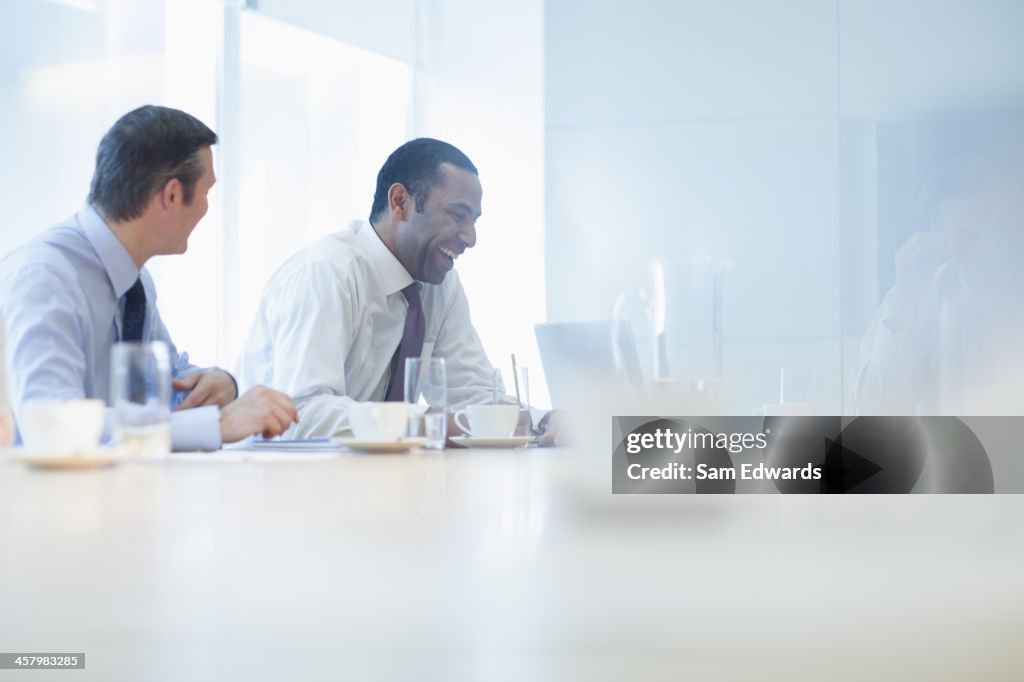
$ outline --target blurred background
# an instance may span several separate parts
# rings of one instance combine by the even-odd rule
[[[1020,233],[1020,156],[1016,156],[1024,82],[1024,4],[1016,0],[655,0],[613,1],[333,0],[5,0],[0,10],[0,145],[8,161],[0,167],[6,217],[0,229],[0,254],[75,212],[86,197],[97,141],[120,115],[144,102],[175,106],[201,117],[220,134],[210,212],[192,238],[188,255],[152,262],[163,316],[178,343],[200,364],[234,365],[267,278],[289,254],[369,213],[376,173],[388,152],[412,136],[437,136],[461,147],[479,167],[485,194],[478,246],[458,263],[477,327],[494,364],[504,366],[513,351],[521,364],[540,369],[532,325],[545,321],[608,319],[617,298],[633,325],[645,374],[654,376],[652,333],[664,331],[665,377],[721,380],[723,412],[742,414],[779,398],[781,367],[794,368],[818,414],[852,413],[865,339],[887,293],[897,284],[896,253],[915,233],[935,231],[936,169],[955,168],[942,196],[982,188],[1004,232]],[[974,250],[1007,254],[1012,263],[1020,252],[1014,239]],[[535,371],[534,403],[548,403],[546,389]],[[979,231],[965,231],[970,244],[989,244]]]

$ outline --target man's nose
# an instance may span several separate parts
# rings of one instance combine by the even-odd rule
[[[460,240],[465,244],[466,248],[471,248],[475,246],[476,242],[476,235],[475,222],[467,227],[460,230],[459,235]]]

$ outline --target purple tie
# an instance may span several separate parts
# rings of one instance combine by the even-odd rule
[[[419,357],[422,350],[425,334],[425,323],[420,296],[420,283],[414,282],[402,290],[408,305],[407,313],[401,342],[392,359],[390,384],[386,396],[386,401],[404,401],[404,387],[405,359]]]

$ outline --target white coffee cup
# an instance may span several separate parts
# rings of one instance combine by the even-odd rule
[[[375,441],[398,440],[405,436],[407,427],[409,405],[404,402],[365,402],[353,404],[349,408],[349,419],[350,425],[356,438]]]
[[[70,453],[94,449],[98,444],[102,435],[105,403],[97,399],[78,399],[65,401],[30,400],[25,402],[19,412],[18,427],[26,449],[59,453]]]
[[[454,416],[454,421],[463,431],[472,436],[479,437],[509,437],[513,435],[519,419],[520,409],[516,404],[501,404],[489,405],[471,405],[456,412]],[[462,418],[468,419],[468,424],[463,422]]]

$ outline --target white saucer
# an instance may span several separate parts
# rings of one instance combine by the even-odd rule
[[[355,451],[371,453],[403,453],[419,447],[425,443],[427,439],[420,437],[381,441],[365,440],[354,438],[341,437],[332,439],[332,443]]]
[[[10,448],[0,452],[0,456],[7,457],[24,463],[33,468],[53,470],[76,470],[102,468],[113,466],[124,459],[123,453],[118,448],[98,448],[77,452],[62,452],[42,450],[29,450],[22,448]]]
[[[456,436],[449,439],[454,443],[461,446],[469,448],[513,448],[524,447],[533,440],[533,436],[490,437],[464,436]]]

